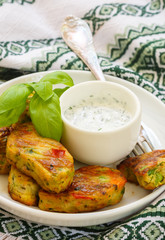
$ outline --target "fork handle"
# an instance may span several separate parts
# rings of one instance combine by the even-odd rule
[[[89,48],[83,49],[79,49],[79,52],[77,48],[76,51],[77,49],[76,53],[88,67],[97,80],[106,81],[105,79],[99,63],[98,60],[94,47],[92,43],[89,44],[91,45],[87,47]],[[75,51],[73,48],[72,49]]]
[[[93,43],[93,40],[91,31],[87,23],[83,20],[79,18],[72,15],[69,15],[65,20],[61,28],[62,37],[67,44],[82,60],[88,67],[91,71],[97,80],[105,81],[105,79],[99,63],[98,60]]]

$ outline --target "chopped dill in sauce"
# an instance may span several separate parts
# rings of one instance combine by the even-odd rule
[[[126,124],[130,121],[131,117],[131,113],[127,110],[127,106],[126,102],[120,101],[109,94],[105,96],[100,96],[98,97],[91,95],[88,98],[84,99],[77,105],[70,106],[65,112],[64,114],[67,120],[78,128],[87,130],[91,131],[102,132],[109,130],[113,130],[125,125]]]

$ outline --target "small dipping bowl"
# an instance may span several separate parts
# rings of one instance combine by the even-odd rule
[[[103,81],[88,81],[76,85],[72,87],[62,94],[60,98],[61,111],[63,123],[63,132],[61,142],[65,146],[75,159],[83,163],[91,165],[108,165],[114,163],[119,160],[127,156],[133,149],[138,139],[141,123],[141,107],[140,102],[136,95],[132,91],[125,87],[119,84],[111,82]],[[106,105],[108,101],[115,100],[116,104],[118,102],[123,105],[130,115],[130,118],[125,124],[114,129],[108,128],[100,132],[100,129],[96,130],[82,128],[76,125],[70,121],[66,115],[66,111],[68,111],[74,107],[79,105],[85,100],[90,99],[91,95],[93,99],[106,99]],[[87,117],[83,120],[87,122]]]

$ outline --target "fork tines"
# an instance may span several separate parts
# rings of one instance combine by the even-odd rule
[[[141,154],[144,153],[152,151],[155,149],[150,139],[149,138],[147,133],[143,125],[141,125],[140,133],[139,136],[138,141],[135,147],[132,152],[134,156],[135,155],[136,156]],[[132,155],[131,153],[130,156]]]

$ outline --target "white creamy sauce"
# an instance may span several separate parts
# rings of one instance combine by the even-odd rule
[[[101,97],[96,97],[92,95],[87,98],[83,100],[77,105],[70,106],[65,112],[64,114],[67,120],[78,128],[87,130],[92,131],[102,131],[113,130],[122,126],[123,126],[129,122],[131,118],[131,113],[127,111],[127,107],[125,102],[120,101],[108,94],[108,95]]]

